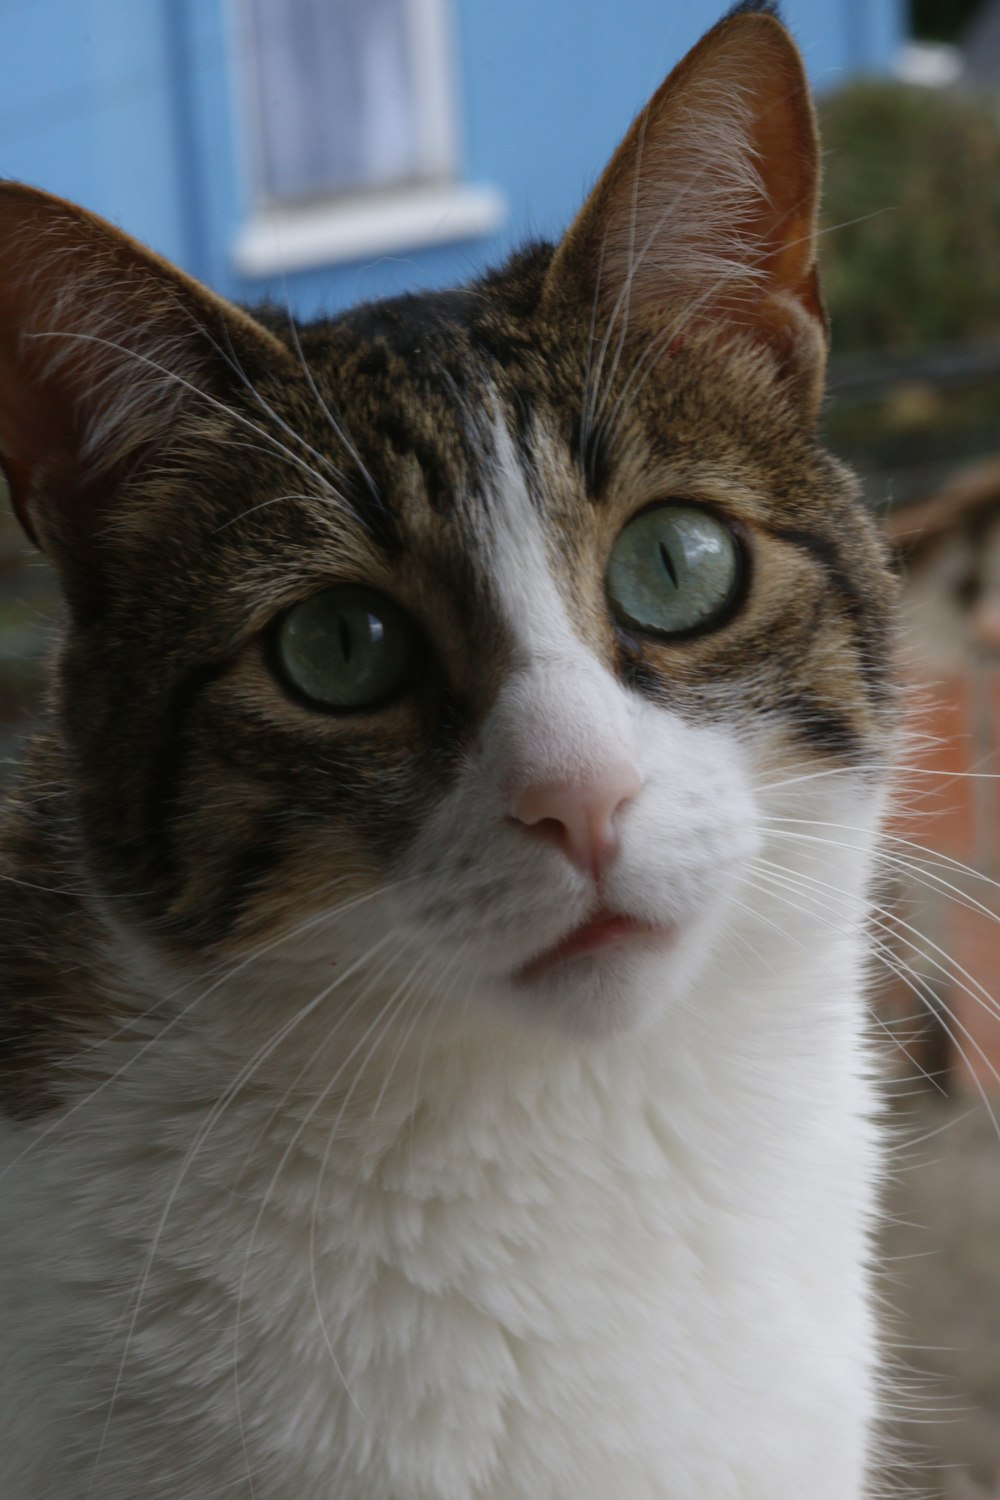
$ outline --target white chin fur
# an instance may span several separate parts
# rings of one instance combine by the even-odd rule
[[[492,574],[520,631],[518,661],[469,761],[382,895],[267,951],[259,960],[179,992],[155,953],[123,948],[116,970],[133,976],[138,1018],[78,1064],[76,1105],[32,1139],[13,1126],[0,1131],[15,1212],[0,1216],[0,1481],[3,1500],[216,1500],[768,1500],[860,1500],[876,1403],[874,1325],[867,1269],[879,1153],[864,1035],[864,898],[878,801],[847,775],[769,786],[764,754],[728,729],[690,723],[624,689],[573,634],[514,483],[508,535],[493,537]],[[626,755],[642,781],[618,820],[619,847],[598,888],[566,858],[508,818],[508,768],[573,779]],[[662,951],[625,944],[557,965],[527,985],[511,976],[586,919],[598,907],[676,932]],[[825,845],[803,836],[833,826]]]

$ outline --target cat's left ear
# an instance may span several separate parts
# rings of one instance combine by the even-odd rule
[[[823,387],[828,332],[816,267],[819,153],[815,118],[802,61],[793,41],[768,4],[741,6],[713,28],[674,70],[636,121],[557,251],[549,275],[545,296],[557,315],[599,320],[614,341],[623,327],[657,341],[665,354],[693,331],[706,331],[723,343],[751,341],[773,360],[807,421],[816,418]]]
[[[169,442],[175,423],[186,408],[209,418],[240,379],[292,365],[290,351],[258,323],[92,213],[30,187],[0,181],[0,463],[24,530],[56,563],[70,594],[89,577],[96,580],[108,524],[129,500],[130,487]]]

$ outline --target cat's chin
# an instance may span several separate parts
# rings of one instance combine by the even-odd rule
[[[536,1022],[553,1025],[579,1035],[596,1036],[650,1029],[689,988],[692,968],[673,928],[623,922],[606,933],[584,933],[576,943],[576,933],[515,971],[509,979],[496,987],[503,1002]]]

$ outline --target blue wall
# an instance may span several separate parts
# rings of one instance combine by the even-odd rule
[[[722,0],[454,0],[461,146],[466,178],[500,187],[511,208],[502,232],[489,238],[264,281],[241,280],[231,262],[231,244],[248,208],[231,54],[231,16],[226,0],[0,0],[0,50],[4,81],[0,118],[0,174],[34,183],[94,208],[231,297],[248,301],[267,294],[305,314],[408,287],[445,284],[497,260],[511,244],[531,235],[555,235],[567,223],[637,110],[677,59],[726,8]],[[815,87],[834,87],[853,71],[884,71],[903,33],[903,0],[785,0],[784,13],[802,47]]]

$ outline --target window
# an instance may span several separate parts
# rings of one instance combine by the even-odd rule
[[[237,263],[250,275],[488,232],[495,228],[504,209],[498,193],[457,186],[453,89],[449,63],[446,0],[241,0],[241,67],[251,139],[250,164],[255,216],[237,243]]]

